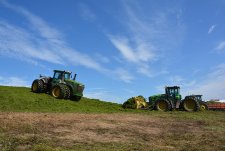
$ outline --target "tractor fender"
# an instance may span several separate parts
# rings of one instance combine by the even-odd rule
[[[49,77],[43,77],[39,79],[42,80],[44,84],[48,84],[51,78]]]

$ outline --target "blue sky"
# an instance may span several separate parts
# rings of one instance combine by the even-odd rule
[[[23,0],[18,1],[14,0],[0,0],[0,85],[21,86],[30,86],[33,80],[41,74],[43,75],[52,76],[52,70],[56,69],[69,70],[78,74],[77,80],[85,84],[86,87],[84,93],[85,97],[95,98],[120,103],[133,96],[142,95],[146,98],[151,95],[160,93],[164,93],[164,87],[167,85],[181,85],[181,95],[196,94],[203,94],[205,99],[225,99],[225,0],[125,0],[115,0],[111,1],[99,0],[56,0],[41,0],[37,1]]]

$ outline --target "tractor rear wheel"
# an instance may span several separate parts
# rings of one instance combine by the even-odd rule
[[[31,87],[31,91],[36,93],[40,93],[43,92],[43,81],[42,81],[38,79],[34,80]]]
[[[54,86],[51,91],[51,94],[54,98],[61,99],[65,98],[65,89],[64,85],[60,84],[58,84]]]
[[[192,98],[186,98],[188,99],[184,99],[182,103],[182,106],[184,110],[190,112],[195,111],[199,111],[200,106],[198,101],[196,99]]]
[[[157,100],[155,105],[155,109],[159,111],[167,111],[171,110],[171,105],[169,101],[165,99],[159,99],[161,100]]]
[[[203,111],[208,110],[208,106],[205,102],[201,101],[203,102],[199,102],[200,106],[200,111]]]

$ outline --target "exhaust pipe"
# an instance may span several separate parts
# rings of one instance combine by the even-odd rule
[[[74,74],[74,76],[73,80],[75,81],[77,74]]]

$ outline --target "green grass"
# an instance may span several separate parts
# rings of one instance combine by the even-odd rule
[[[42,112],[65,113],[125,113],[123,112],[138,114],[149,114],[152,116],[164,118],[168,118],[168,116],[173,118],[193,120],[200,120],[204,119],[211,120],[215,120],[220,119],[220,115],[224,116],[224,112],[216,112],[212,111],[202,112],[187,112],[181,111],[163,112],[143,110],[126,109],[122,108],[121,104],[114,103],[102,101],[97,99],[91,99],[84,97],[78,102],[69,100],[59,99],[54,98],[48,94],[42,93],[39,94],[31,92],[30,88],[20,87],[16,87],[0,86],[0,100],[1,102],[0,107],[0,111],[5,112]]]
[[[120,104],[101,101],[97,99],[90,99],[84,97],[78,102],[67,100],[54,99],[53,97],[47,94],[40,94],[32,93],[29,88],[0,86],[0,111],[2,114],[0,117],[0,150],[6,151],[17,150],[51,151],[93,150],[177,150],[225,150],[225,112],[219,111],[191,112],[177,111],[167,112],[149,111],[143,110],[123,109]],[[82,122],[85,124],[87,120],[79,121],[74,120],[70,121],[65,119],[65,123],[52,123],[50,118],[47,125],[42,125],[43,122],[47,122],[42,119],[35,123],[28,121],[15,122],[12,118],[14,113],[11,114],[7,112],[34,112],[45,113],[36,117],[43,117],[44,115],[57,118],[58,114],[47,114],[50,113],[89,113],[86,115],[90,115],[93,113],[108,113],[105,115],[111,115],[111,113],[117,113],[114,115],[127,115],[136,120],[132,121],[118,121],[114,119],[101,118],[93,119],[93,123],[98,122],[96,127],[88,127],[87,131],[95,134],[99,136],[107,137],[108,135],[115,139],[117,135],[119,135],[126,137],[130,136],[130,141],[120,142],[109,142],[99,141],[92,138],[94,140],[76,141],[62,140],[58,138],[59,133],[53,130],[59,127],[70,128],[71,124],[75,127],[77,123]],[[142,131],[138,130],[138,127],[151,130],[151,127],[156,129],[158,128],[160,132],[156,135],[152,134],[152,135],[143,134]],[[112,127],[99,127],[103,122],[107,125],[112,124]],[[120,127],[124,125],[124,124],[135,128],[131,130],[126,127]],[[145,115],[145,119],[135,119],[135,117],[140,117]],[[23,115],[23,113],[15,113],[19,114]],[[64,114],[66,119],[67,114]],[[20,119],[26,119],[26,117]]]
[[[43,94],[32,93],[29,88],[19,87],[14,87],[0,86],[0,98],[1,102],[0,107],[0,111],[9,112],[63,112],[61,113],[66,112],[89,113],[109,113],[125,111],[126,110],[122,109],[120,104],[119,104],[108,102],[101,101],[97,99],[91,99],[83,97],[79,102],[68,100],[66,100],[56,99],[51,96],[47,94]]]

